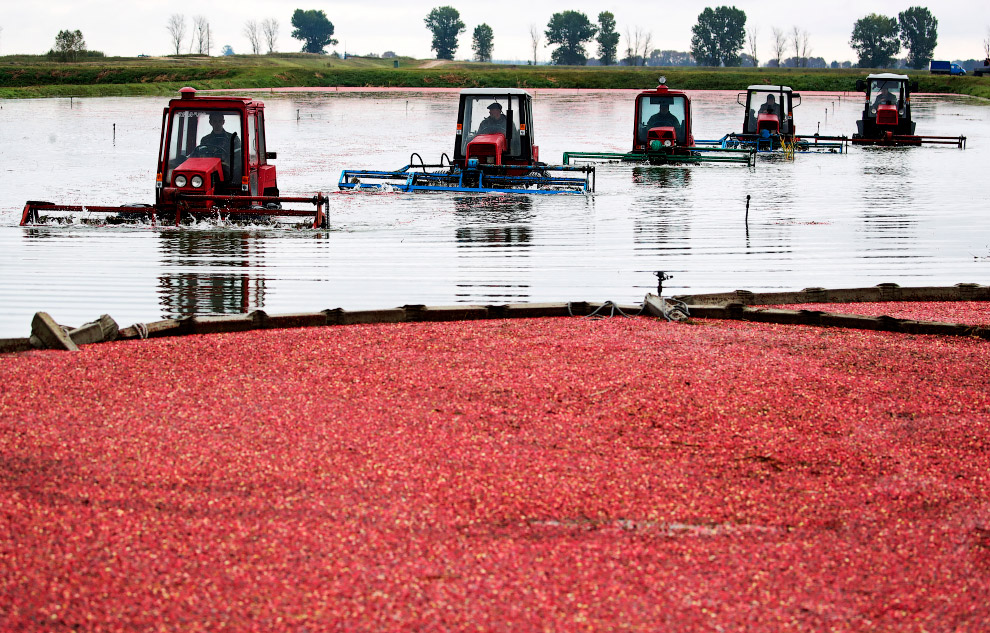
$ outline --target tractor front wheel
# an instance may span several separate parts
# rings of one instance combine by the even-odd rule
[[[275,187],[274,187],[264,189],[263,195],[267,197],[279,197],[279,190]],[[281,204],[278,202],[267,202],[263,205],[269,209],[281,209]]]

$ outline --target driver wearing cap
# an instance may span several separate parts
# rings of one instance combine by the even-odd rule
[[[488,105],[489,116],[482,120],[479,126],[477,134],[494,134],[499,133],[507,136],[506,131],[506,125],[507,119],[502,112],[502,106],[496,102]]]

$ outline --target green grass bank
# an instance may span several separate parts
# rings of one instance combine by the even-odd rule
[[[76,63],[58,63],[41,56],[0,56],[0,98],[79,97],[145,95],[174,95],[177,89],[188,85],[200,89],[257,89],[287,87],[394,87],[422,88],[503,87],[589,89],[642,89],[654,86],[659,75],[665,75],[672,89],[742,89],[751,84],[786,84],[797,90],[832,91],[854,91],[855,80],[873,71],[866,69],[807,69],[644,67],[574,67],[484,64],[468,62],[440,62],[434,60],[358,58],[340,59],[299,53],[268,55],[238,55],[226,57],[177,56],[146,58],[108,58]],[[990,78],[934,76],[925,71],[909,72],[923,92],[960,94],[990,99]]]

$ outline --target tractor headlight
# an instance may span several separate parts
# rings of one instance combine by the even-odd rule
[[[174,182],[176,187],[185,187],[187,183],[187,178],[183,175],[176,175]]]
[[[664,146],[669,147],[673,146],[672,145],[672,143],[669,139],[664,141]]]
[[[200,175],[196,175],[191,178],[191,183],[192,187],[197,188],[202,187],[203,183],[203,179]]]

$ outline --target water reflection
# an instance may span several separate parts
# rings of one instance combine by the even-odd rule
[[[454,209],[458,219],[458,225],[455,232],[455,238],[458,248],[478,246],[491,247],[512,247],[515,254],[525,255],[532,241],[532,200],[527,196],[467,196],[454,198]]]
[[[908,248],[907,243],[916,237],[918,211],[914,208],[915,192],[913,161],[909,160],[910,154],[924,148],[897,147],[866,147],[864,151],[863,177],[860,181],[862,198],[865,202],[861,216],[866,229],[865,234],[868,238],[884,240],[885,248],[893,248],[896,243],[899,251]]]
[[[533,220],[533,203],[531,197],[526,195],[458,196],[452,200],[457,224],[454,235],[458,255],[457,276],[455,296],[460,300],[481,299],[487,303],[524,301],[531,298],[530,284],[522,280],[533,267],[527,262],[534,241]]]
[[[647,184],[659,186],[665,188],[685,188],[689,186],[691,181],[691,167],[652,167],[636,166],[632,168],[632,182],[635,184]]]
[[[158,291],[164,316],[170,318],[201,314],[239,314],[265,306],[266,278],[256,271],[263,268],[264,252],[260,239],[250,232],[236,231],[180,231],[160,232],[159,249],[164,270],[158,278]],[[236,272],[226,272],[232,268],[242,269]]]
[[[634,243],[638,245],[649,245],[657,249],[690,251],[691,217],[684,209],[659,206],[642,209],[635,219],[633,228],[634,236]]]

